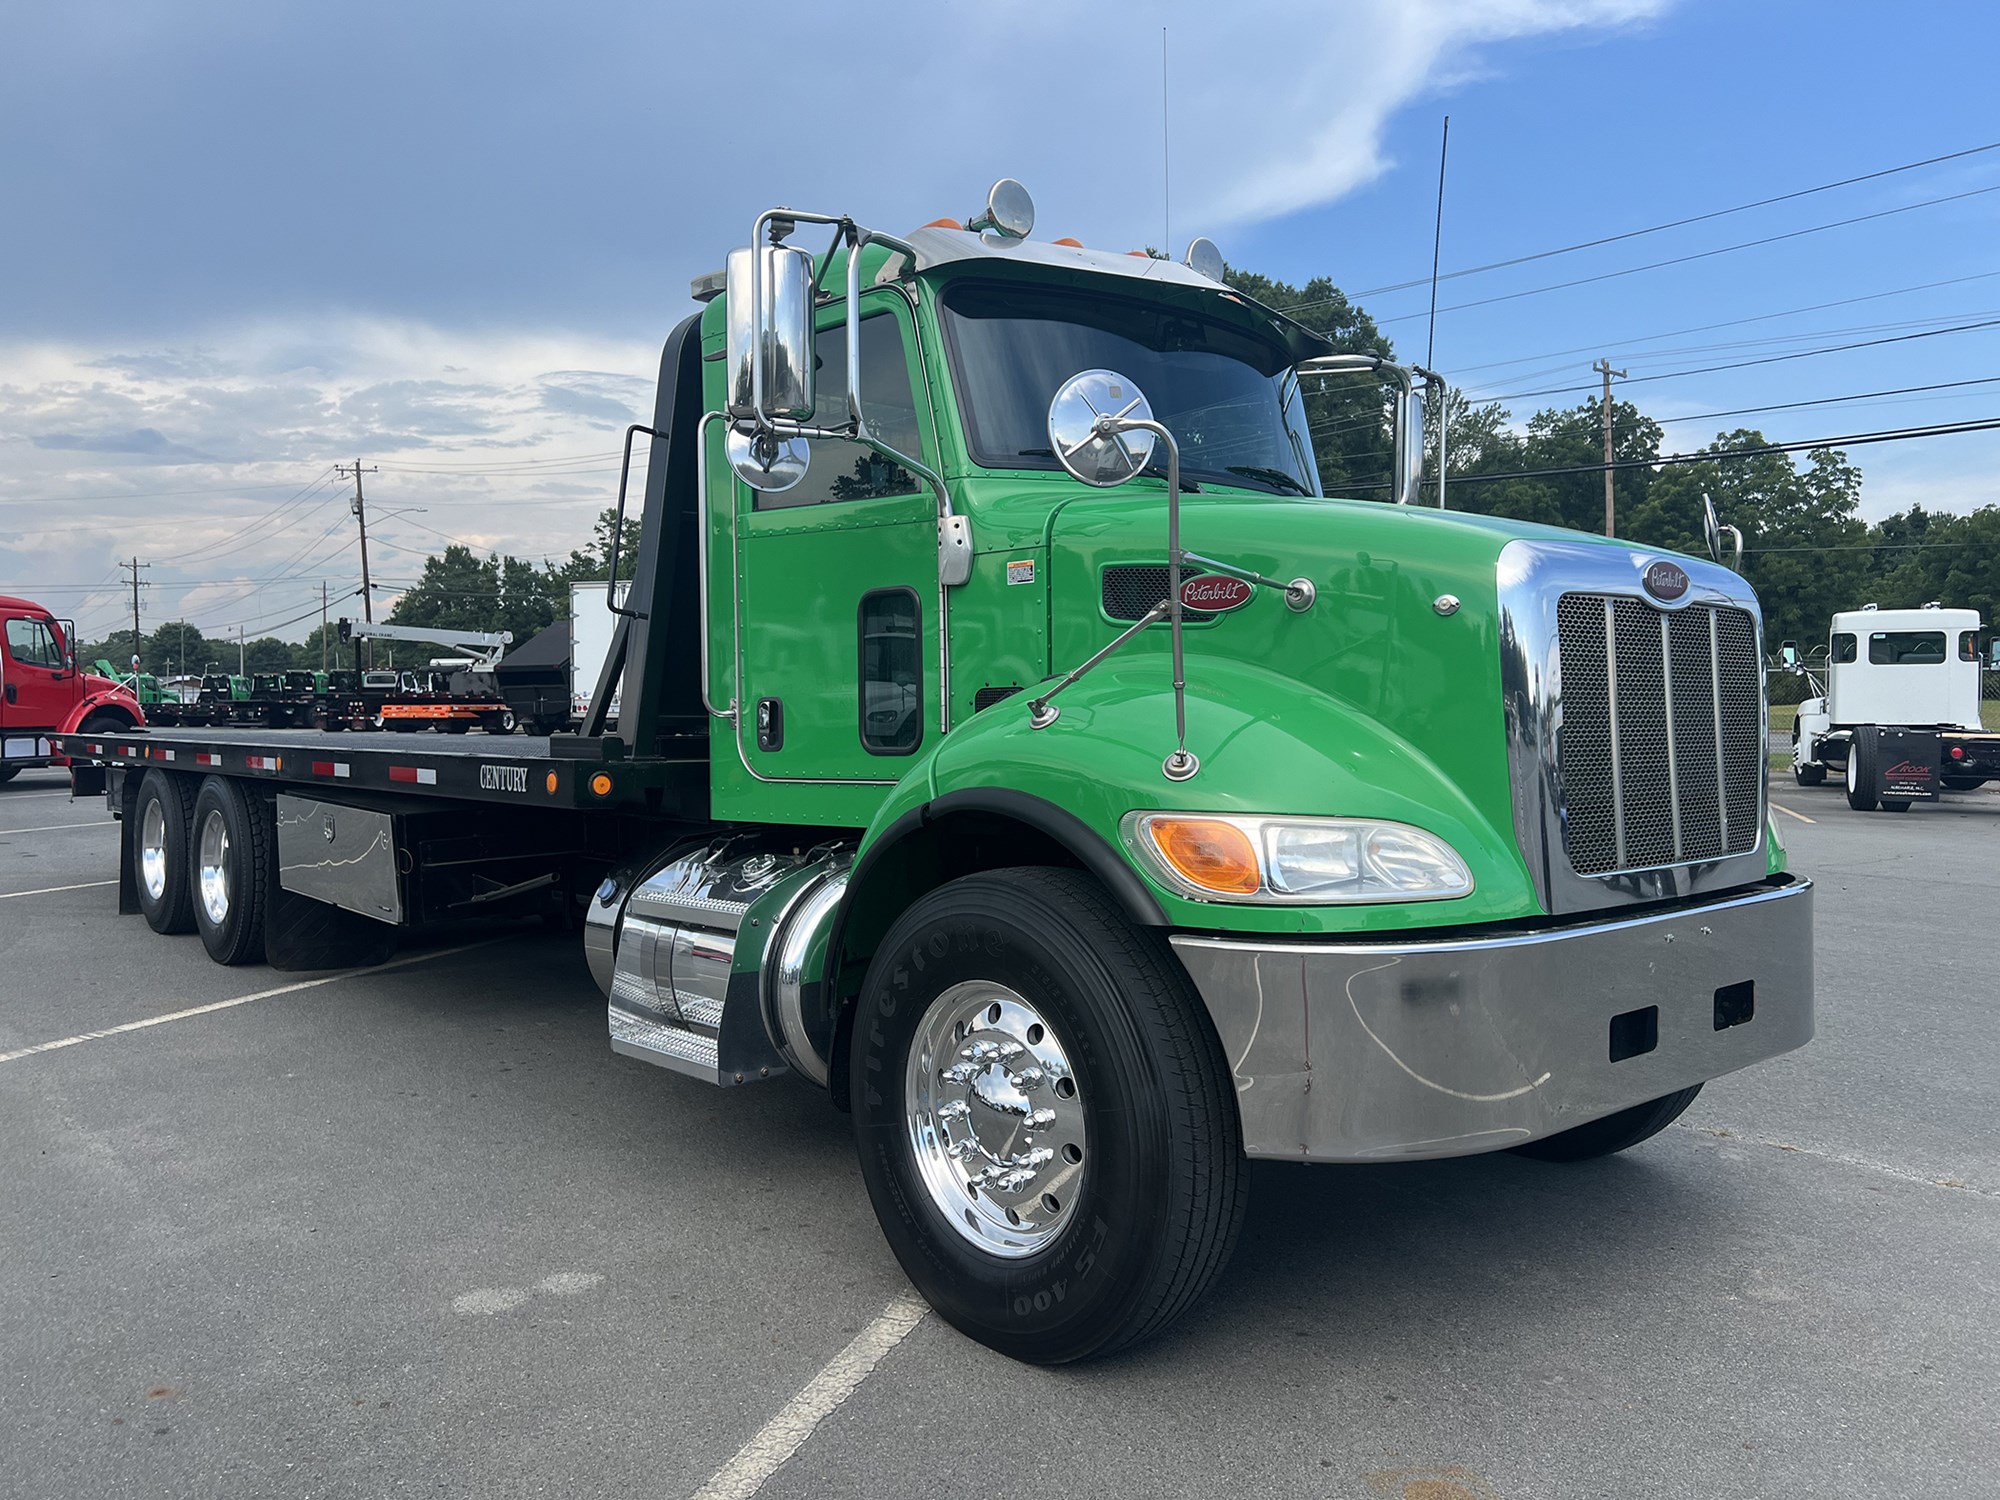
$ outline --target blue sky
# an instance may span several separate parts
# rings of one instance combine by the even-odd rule
[[[351,590],[358,568],[333,463],[370,461],[377,574],[404,579],[445,535],[534,556],[565,554],[610,495],[617,430],[645,406],[659,339],[688,306],[686,291],[773,201],[844,211],[892,229],[973,208],[993,176],[1018,175],[1037,195],[1041,232],[1119,247],[1161,240],[1159,27],[1169,27],[1172,236],[1211,232],[1234,263],[1294,281],[1326,273],[1351,294],[1428,272],[1439,119],[1453,116],[1443,260],[1447,271],[1656,224],[2000,139],[1990,102],[2000,17],[1990,6],[1942,3],[1902,17],[1880,6],[1705,0],[1263,0],[1051,6],[992,0],[826,7],[772,0],[754,37],[713,7],[614,5],[0,3],[0,201],[8,205],[0,267],[0,587],[37,595],[93,633],[116,620],[115,558],[155,558],[147,615],[298,636],[321,581]],[[2000,185],[2000,150],[1602,248],[1444,283],[1435,360],[1456,382],[1489,394],[1581,385],[1599,352],[1637,377],[2000,317],[2000,192],[1911,207]],[[1629,387],[1658,418],[1995,375],[2000,327]],[[1859,448],[1867,512],[2000,503],[2000,436]],[[1796,439],[2000,414],[2000,385],[1669,426],[1668,448],[1694,447],[1739,422]],[[1875,221],[1588,285],[1453,311],[1457,305],[1905,206]],[[1409,356],[1423,353],[1425,290],[1363,298]]]

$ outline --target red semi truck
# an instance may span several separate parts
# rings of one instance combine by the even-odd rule
[[[112,732],[143,725],[145,716],[132,692],[113,680],[80,670],[76,662],[74,626],[27,599],[0,594],[0,748],[0,785],[10,781],[24,768],[67,764],[51,745],[51,736],[82,731]]]

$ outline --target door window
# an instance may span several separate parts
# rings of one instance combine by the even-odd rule
[[[5,629],[8,651],[16,663],[60,671],[63,662],[53,634],[45,622],[19,617],[7,620]]]
[[[1857,637],[1854,633],[1841,632],[1833,635],[1832,639],[1831,660],[1837,664],[1854,663],[1857,659]]]
[[[908,755],[919,747],[922,736],[921,645],[918,595],[910,588],[874,590],[862,597],[859,614],[860,650],[860,735],[863,746],[873,754]]]
[[[1977,631],[1961,631],[1958,638],[1958,660],[1970,662],[1979,660]]]
[[[860,355],[863,407],[871,431],[890,447],[914,457],[922,457],[922,437],[909,367],[898,319],[886,311],[865,316],[860,323]],[[809,470],[800,484],[780,493],[755,495],[757,510],[783,509],[837,501],[918,494],[925,486],[913,473],[860,443],[840,439],[813,439]],[[846,329],[844,321],[817,333],[814,346],[817,378],[814,424],[837,425],[847,421]]]

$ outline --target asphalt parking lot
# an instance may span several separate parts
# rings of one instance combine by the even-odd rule
[[[859,1183],[842,1116],[796,1082],[720,1092],[609,1053],[603,1007],[572,940],[534,933],[407,949],[391,968],[331,978],[212,966],[195,937],[163,939],[115,912],[116,834],[100,803],[67,802],[62,774],[42,771],[0,788],[0,1379],[0,1493],[6,1496],[531,1495],[1273,1495],[1361,1500],[1972,1495],[2000,1491],[2000,1131],[1992,926],[2000,795],[1973,793],[1901,816],[1851,814],[1838,790],[1772,783],[1795,866],[1818,881],[1819,1038],[1803,1052],[1712,1084],[1679,1126],[1625,1156],[1574,1167],[1500,1157],[1372,1168],[1257,1166],[1246,1233],[1218,1294],[1162,1339],[1113,1362],[1059,1372],[1019,1367],[914,1314]]]

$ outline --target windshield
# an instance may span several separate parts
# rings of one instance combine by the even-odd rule
[[[1063,382],[1084,369],[1109,369],[1126,377],[1146,394],[1156,418],[1176,436],[1186,478],[1289,494],[1317,495],[1321,491],[1296,378],[1282,349],[1233,325],[1155,303],[1015,284],[956,283],[943,293],[944,322],[972,457],[984,468],[1056,468],[1046,426],[1050,402]],[[1148,472],[1165,472],[1163,448]]]

